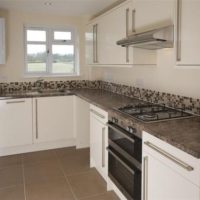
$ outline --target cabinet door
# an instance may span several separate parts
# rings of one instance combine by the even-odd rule
[[[108,158],[106,149],[107,145],[107,131],[108,131],[106,126],[101,123],[93,114],[90,114],[90,151],[91,167],[95,167],[104,178],[105,179],[107,179],[107,166]]]
[[[126,37],[127,35],[131,33],[132,29],[131,24],[132,20],[131,16],[132,8],[132,1],[130,2],[129,0],[129,2],[121,6],[116,8],[99,18],[98,25],[98,56],[99,64],[108,65],[132,65],[133,63],[133,53],[131,48],[127,52],[126,48],[122,48],[122,47],[117,45],[116,42],[121,39]]]
[[[35,121],[36,128],[35,133],[35,142],[44,142],[61,140],[74,139],[74,122],[73,101],[73,96],[66,96],[64,97],[46,97],[34,99]]]
[[[174,18],[174,8],[175,4],[174,0],[166,0],[168,1],[162,0],[135,0],[134,3],[135,11],[136,9],[135,16],[135,27],[137,32],[141,30],[143,30],[151,28],[154,26],[163,25],[161,24],[169,23],[173,24]]]
[[[200,66],[200,57],[198,53],[200,50],[200,24],[198,19],[200,19],[200,1],[196,0],[179,0],[178,8],[179,12],[177,12],[177,42],[177,64],[180,65],[196,65]]]
[[[0,148],[7,147],[12,147],[21,145],[25,145],[32,144],[32,99],[15,99],[11,100],[1,100],[0,103]]]
[[[145,151],[143,152],[144,160],[144,164],[143,162],[144,167],[143,174],[143,195],[145,195],[146,196],[142,198],[145,200],[198,200],[200,199],[200,191],[198,187],[194,185],[171,168],[167,166],[164,162],[162,162],[157,159],[152,155]]]

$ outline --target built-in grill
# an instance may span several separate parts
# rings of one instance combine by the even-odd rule
[[[123,107],[116,109],[119,111],[128,115],[136,118],[145,122],[155,122],[159,121],[175,119],[182,118],[188,118],[194,116],[191,114],[184,111],[186,110],[182,109],[176,109],[170,108],[164,105],[155,104],[143,102],[132,105],[127,105]]]

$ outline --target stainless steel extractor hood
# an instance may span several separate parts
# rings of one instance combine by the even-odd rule
[[[173,48],[174,44],[174,26],[172,25],[168,25],[166,26],[157,28],[147,31],[133,34],[124,39],[117,41],[117,45],[121,45],[123,47],[133,46],[133,47],[146,49],[153,50],[167,48]]]

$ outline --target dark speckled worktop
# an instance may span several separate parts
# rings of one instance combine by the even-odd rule
[[[197,158],[200,158],[200,117],[194,117],[186,119],[179,119],[162,122],[150,123],[145,123],[132,118],[124,114],[122,114],[112,109],[119,107],[128,103],[133,103],[134,99],[112,93],[110,92],[99,90],[81,89],[83,90],[76,90],[75,93],[80,97],[95,105],[99,106],[109,112],[110,115],[115,116],[119,118],[123,121],[127,122],[126,124],[132,125],[137,127],[141,131],[145,131],[155,136],[184,151]]]
[[[52,92],[40,94],[36,94],[32,93],[26,94],[22,93],[13,95],[13,98],[22,98],[35,97],[54,96],[58,96],[69,95],[74,94],[83,99],[107,111],[110,116],[114,116],[120,119],[125,124],[131,125],[135,127],[139,130],[138,134],[140,134],[143,130],[155,136],[182,150],[199,159],[200,159],[200,117],[194,117],[186,119],[180,119],[162,122],[150,123],[146,123],[139,121],[124,114],[122,114],[115,110],[114,108],[120,107],[129,103],[133,103],[137,101],[137,99],[135,99],[112,93],[104,90],[94,89],[76,89],[78,90],[67,91],[66,93],[60,92]],[[11,97],[12,95],[7,95],[7,97]],[[6,96],[5,94],[1,96]]]

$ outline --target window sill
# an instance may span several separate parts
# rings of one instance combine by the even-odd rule
[[[57,74],[59,75],[54,74],[56,75],[49,75],[35,74],[36,75],[32,74],[34,75],[29,74],[25,74],[24,73],[23,78],[28,78],[26,79],[33,78],[74,78],[72,77],[77,78],[83,77],[82,76],[78,74],[65,75]]]

